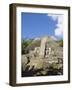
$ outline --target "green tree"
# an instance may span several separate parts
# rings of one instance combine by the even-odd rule
[[[61,47],[63,47],[63,40],[59,40],[59,42],[58,42]]]
[[[27,51],[26,49],[29,44],[31,44],[32,40],[22,40],[21,47],[22,51],[21,49],[22,53],[23,54],[24,54],[28,53],[28,49]]]

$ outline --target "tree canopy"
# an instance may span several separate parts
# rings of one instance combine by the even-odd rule
[[[28,52],[26,49],[29,44],[31,44],[32,40],[22,40],[21,47],[22,51],[22,55],[23,54],[29,53]]]

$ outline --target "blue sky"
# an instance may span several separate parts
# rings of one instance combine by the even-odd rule
[[[60,30],[61,24],[58,24],[60,20],[59,21],[60,14],[59,16],[57,15],[58,16],[48,14],[44,14],[34,13],[26,13],[22,12],[21,15],[21,26],[22,24],[21,28],[22,32],[21,30],[21,35],[23,39],[26,38],[27,39],[31,39],[39,37],[47,36],[51,36],[56,38],[60,38],[59,39],[63,37],[63,35],[61,35],[61,30],[60,32],[61,28]]]

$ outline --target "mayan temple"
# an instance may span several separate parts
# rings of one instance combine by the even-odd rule
[[[58,69],[58,68],[61,69],[62,69],[63,65],[63,48],[59,46],[59,44],[54,40],[50,37],[46,36],[43,37],[37,40],[33,40],[32,43],[25,49],[29,50],[29,53],[24,55],[22,55],[22,67],[24,71],[28,65],[29,66],[28,70],[38,70],[42,69],[43,71],[42,70],[43,75],[45,75],[49,72],[48,71],[46,72],[45,70],[49,70],[49,69],[52,64],[56,65],[54,67]],[[36,75],[41,75],[39,73],[35,73],[37,74],[33,74]],[[60,71],[59,74],[62,74]]]

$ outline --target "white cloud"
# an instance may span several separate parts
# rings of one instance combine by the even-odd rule
[[[63,35],[63,15],[51,14],[46,15],[50,17],[51,17],[53,21],[56,21],[57,19],[57,24],[56,27],[58,27],[54,30],[55,36],[58,36],[59,37]]]
[[[62,36],[63,34],[63,33],[62,29],[57,28],[56,30],[55,28],[55,36]]]
[[[57,20],[58,16],[58,15],[53,14],[49,14],[46,16],[50,16],[54,21]]]
[[[54,36],[52,36],[50,37],[54,40],[56,40],[58,39]]]

